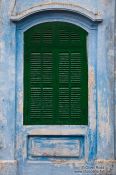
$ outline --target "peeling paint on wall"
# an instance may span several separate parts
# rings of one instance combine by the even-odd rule
[[[1,0],[0,3],[0,175],[35,175],[39,173],[45,175],[50,175],[54,174],[63,175],[83,175],[87,174],[92,175],[96,174],[99,175],[116,175],[116,164],[114,152],[115,152],[114,143],[114,128],[115,130],[114,121],[115,112],[114,81],[114,36],[114,20],[115,22],[114,8],[115,0],[99,0],[95,1],[91,0],[85,0],[81,1],[69,0],[60,1],[56,0],[49,1],[49,0],[33,0],[28,1],[18,0],[13,0],[5,1]],[[88,83],[89,103],[89,124],[85,126],[23,126],[23,77],[22,73],[23,67],[23,31],[30,26],[41,22],[50,21],[52,20],[59,20],[73,23],[87,30],[88,34],[89,48],[88,56],[89,62],[88,73],[89,79]],[[47,145],[48,139],[45,145],[47,151],[43,161],[43,159],[36,160],[36,158],[27,161],[28,155],[28,136],[39,137],[51,136],[61,136],[69,137],[68,144],[64,142],[63,143],[66,147],[65,155],[72,151],[72,154],[77,153],[78,149],[75,144],[72,147],[67,145],[71,143],[71,136],[80,137],[84,137],[84,142],[83,147],[84,153],[82,159],[67,159],[61,158],[57,159],[53,157],[50,161],[46,158],[48,153],[53,154],[52,149],[50,149],[51,142]],[[88,19],[86,13],[83,15],[75,14],[65,10],[61,12],[37,13],[39,14],[31,15],[18,23],[14,23],[9,19],[12,15],[16,16],[37,6],[44,6],[43,1],[47,7],[62,7],[67,4],[72,9],[79,6],[83,9],[87,10],[87,14],[92,12],[92,16],[94,20]],[[42,141],[40,144],[34,145],[34,157],[40,151],[39,146],[42,150]],[[58,146],[59,143],[53,141],[53,147],[55,144],[54,155],[59,153]],[[97,21],[97,16],[102,13],[103,22],[99,24],[93,21]],[[74,143],[78,141],[78,138]],[[69,150],[70,147],[73,150]],[[18,166],[16,160],[18,160]],[[17,38],[17,33],[19,34]]]

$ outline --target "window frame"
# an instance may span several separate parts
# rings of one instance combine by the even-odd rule
[[[74,14],[66,11],[62,12],[58,12],[50,11],[49,13],[47,12],[36,14],[17,23],[16,32],[16,87],[16,127],[19,128],[19,132],[23,141],[24,145],[23,144],[23,149],[26,149],[27,141],[27,139],[26,139],[28,135],[61,135],[83,135],[85,139],[84,138],[85,146],[85,156],[86,158],[91,157],[91,153],[88,149],[92,150],[92,158],[95,158],[97,149],[96,147],[97,137],[97,90],[96,88],[97,84],[97,80],[96,76],[97,72],[97,30],[98,26],[95,22],[91,21],[88,19],[75,13]],[[88,33],[87,41],[88,59],[88,125],[66,125],[68,126],[62,125],[31,125],[29,126],[23,125],[23,69],[24,67],[23,62],[24,44],[23,39],[24,41],[24,32],[31,27],[37,24],[40,24],[46,22],[50,22],[52,21],[59,21],[68,22],[76,25],[81,27],[87,31]],[[19,142],[17,149],[17,152],[20,148],[20,144]],[[17,132],[16,137],[18,140],[19,135]],[[26,159],[26,153],[23,158]],[[88,136],[91,134],[91,137]]]

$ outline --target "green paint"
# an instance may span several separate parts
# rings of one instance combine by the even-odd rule
[[[81,28],[71,24],[60,22],[50,22],[34,26],[24,33],[24,124],[36,125],[37,124],[43,125],[47,124],[54,125],[86,125],[88,122],[88,79],[87,60],[86,39],[87,33]]]

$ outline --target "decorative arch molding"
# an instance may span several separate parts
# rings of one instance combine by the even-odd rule
[[[97,22],[98,22],[102,21],[102,17],[101,17],[100,13],[92,11],[77,4],[68,3],[56,2],[50,2],[46,3],[38,3],[38,5],[30,8],[18,14],[15,14],[12,12],[10,19],[13,21],[17,22],[25,18],[38,12],[45,11],[49,11],[47,10],[52,11],[52,10],[67,11],[74,12],[82,16],[87,18],[92,21]]]

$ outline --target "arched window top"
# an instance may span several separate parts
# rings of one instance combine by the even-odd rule
[[[49,22],[36,25],[25,31],[24,36],[24,124],[55,124],[72,125],[87,124],[88,120],[88,84],[87,57],[86,38],[87,32],[83,29],[77,26],[70,23],[60,22]]]
[[[45,28],[49,26],[49,28],[53,28],[54,27],[56,31],[56,26],[60,26],[58,27],[63,28],[64,27],[66,31],[66,28],[69,28],[70,31],[74,30],[74,32],[80,32],[84,34],[87,34],[87,31],[81,27],[74,24],[68,22],[56,21],[55,22],[53,21],[49,22],[47,22],[35,25],[30,28],[25,32],[27,32],[31,31],[31,32],[37,29],[38,30],[43,30],[43,28]]]

